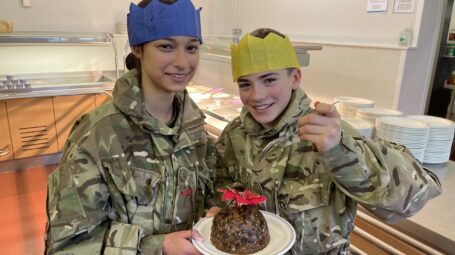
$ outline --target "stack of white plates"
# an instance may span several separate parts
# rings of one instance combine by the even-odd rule
[[[348,117],[355,118],[356,116],[357,108],[363,108],[374,107],[375,102],[367,99],[352,97],[337,97],[336,96],[335,101],[339,101],[337,108],[339,112],[341,117],[350,118]]]
[[[415,115],[411,116],[407,116],[407,118],[420,121],[426,123],[430,127],[430,131],[428,140],[423,159],[423,163],[434,164],[438,164],[447,162],[449,160],[450,156],[451,149],[454,136],[455,124],[454,122],[447,119],[432,116],[420,115]]]
[[[349,124],[366,138],[371,139],[372,137],[373,130],[374,126],[375,125],[365,120],[353,118],[341,118]]]
[[[374,124],[376,123],[376,118],[380,117],[389,116],[403,116],[403,112],[395,110],[380,108],[359,108],[357,111],[356,118],[365,120],[370,122]]]
[[[376,128],[375,137],[406,146],[419,161],[423,162],[424,155],[426,146],[430,131],[429,127],[426,123],[419,121],[403,117],[389,116],[384,117],[380,117],[376,119]]]

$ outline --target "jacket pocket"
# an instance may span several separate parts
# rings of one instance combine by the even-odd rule
[[[291,223],[295,229],[296,233],[296,242],[292,250],[298,254],[318,254],[326,251],[331,248],[335,240],[339,240],[339,234],[335,233],[337,228],[332,229],[331,214],[331,209],[329,206],[329,182],[322,181],[317,177],[311,176],[304,180],[285,180],[279,192],[280,208],[281,216]]]
[[[203,211],[205,207],[205,199],[213,189],[213,184],[210,178],[209,170],[202,166],[193,166],[189,167],[181,167],[178,171],[177,190],[174,211],[174,217],[177,230],[188,228],[193,221],[198,222],[199,217],[203,216]]]
[[[301,181],[295,180],[290,181],[284,181],[282,186],[279,191],[279,195],[281,199],[281,208],[291,213],[296,213],[328,205],[328,191],[324,184],[319,182],[306,183]]]
[[[123,194],[134,198],[138,205],[151,205],[156,201],[158,194],[159,184],[161,180],[161,174],[154,171],[142,169],[140,168],[129,166],[125,160],[117,159],[104,164],[109,168],[109,174],[116,188]]]
[[[185,167],[181,167],[178,171],[177,175],[178,177],[175,203],[174,208],[174,215],[173,217],[176,222],[174,222],[175,227],[182,229],[187,228],[191,223],[193,215],[196,211],[197,205],[195,199],[197,197],[196,193],[198,192],[196,189],[196,174],[194,169],[190,169]]]

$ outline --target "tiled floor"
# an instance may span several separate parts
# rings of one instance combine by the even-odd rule
[[[44,234],[46,221],[45,202],[46,197],[47,177],[56,167],[56,165],[39,168],[32,168],[18,171],[4,172],[0,173],[0,254],[17,255],[43,254],[44,248]]]

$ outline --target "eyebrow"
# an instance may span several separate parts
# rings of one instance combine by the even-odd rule
[[[276,72],[272,72],[264,74],[260,76],[259,75],[259,79],[264,79],[270,76],[276,75],[280,75]],[[244,79],[240,78],[237,82],[246,82],[250,81],[248,79]]]
[[[158,40],[166,40],[174,42],[176,42],[176,40],[172,38],[168,37],[169,38],[162,38]],[[200,41],[196,38],[192,38],[190,41],[191,43],[194,42],[198,42]]]
[[[267,76],[278,75],[278,73],[276,72],[271,72],[269,73],[264,74],[260,76],[259,75],[259,79],[263,79],[269,77]]]

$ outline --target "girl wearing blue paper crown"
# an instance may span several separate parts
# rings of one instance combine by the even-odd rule
[[[295,229],[297,235],[291,254],[349,254],[349,236],[353,229],[358,203],[384,221],[393,222],[416,214],[428,200],[440,194],[441,188],[438,178],[418,162],[405,147],[380,140],[370,140],[363,137],[345,122],[341,121],[334,105],[316,102],[314,108],[310,107],[311,100],[299,87],[301,79],[300,66],[290,40],[285,36],[271,29],[258,29],[244,36],[237,45],[231,46],[233,80],[238,84],[240,98],[244,105],[239,117],[233,120],[224,130],[216,145],[223,158],[217,170],[217,186],[224,187],[233,182],[238,182],[267,198],[263,209],[278,214],[290,222]],[[220,208],[212,208],[209,213],[215,215]]]
[[[200,9],[196,10],[190,0],[146,0],[137,5],[131,3],[128,18],[128,36],[136,64],[134,69],[125,74],[116,82],[112,100],[82,117],[75,125],[68,140],[58,169],[49,176],[48,185],[47,208],[46,254],[199,254],[190,241],[191,238],[202,239],[199,234],[190,230],[195,220],[202,215],[206,197],[213,193],[214,146],[209,141],[203,128],[204,115],[189,97],[185,88],[195,73],[199,59],[199,48],[202,41],[200,27]]]

